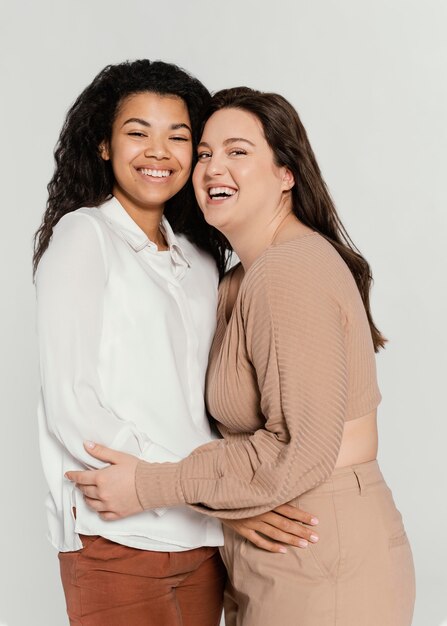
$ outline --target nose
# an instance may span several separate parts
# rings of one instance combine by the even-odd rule
[[[145,158],[154,158],[158,160],[170,158],[171,154],[169,148],[169,147],[162,137],[153,136],[149,138],[149,144],[145,147],[144,154]]]
[[[226,169],[225,165],[222,158],[217,155],[213,155],[206,161],[206,175],[210,178],[224,174]]]

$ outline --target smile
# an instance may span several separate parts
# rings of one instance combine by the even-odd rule
[[[228,187],[212,187],[208,190],[208,194],[211,199],[226,199],[233,196],[237,193],[236,189]]]
[[[163,170],[144,168],[139,168],[138,171],[145,176],[156,178],[167,178],[172,174],[172,170]]]

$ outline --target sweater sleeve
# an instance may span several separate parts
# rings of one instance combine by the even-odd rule
[[[136,475],[137,492],[144,508],[182,503],[192,504],[203,513],[224,518],[248,517],[267,511],[298,496],[325,480],[333,471],[341,444],[346,408],[347,384],[344,317],[323,273],[315,273],[310,261],[284,263],[274,248],[259,260],[246,277],[243,285],[238,314],[239,333],[243,333],[247,353],[255,374],[259,390],[261,412],[265,420],[264,427],[246,437],[233,441],[219,440],[203,446],[179,463],[153,464],[139,463]]]

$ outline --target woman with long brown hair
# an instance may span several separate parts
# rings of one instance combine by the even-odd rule
[[[411,626],[414,597],[414,574],[411,551],[401,519],[377,463],[377,407],[380,400],[373,354],[386,342],[372,320],[369,301],[371,270],[344,230],[325,185],[301,121],[292,106],[279,95],[238,88],[218,92],[212,101],[198,148],[198,162],[193,177],[197,199],[207,222],[222,232],[242,262],[226,275],[220,286],[217,329],[211,351],[207,379],[207,403],[224,439],[200,447],[180,463],[150,464],[90,443],[90,454],[112,465],[100,471],[68,473],[84,494],[87,504],[107,521],[144,509],[186,503],[208,515],[236,520],[256,515],[286,501],[318,514],[320,541],[305,551],[289,550],[283,557],[259,550],[226,527],[223,554],[230,581],[227,587],[226,617],[228,625],[265,626],[275,623],[305,626]]]

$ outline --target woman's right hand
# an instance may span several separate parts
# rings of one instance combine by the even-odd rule
[[[288,552],[284,544],[296,547],[306,548],[310,542],[315,544],[318,540],[318,536],[312,527],[319,523],[317,518],[309,513],[288,504],[284,504],[269,512],[245,519],[221,519],[222,523],[260,548],[271,552],[282,553]]]

